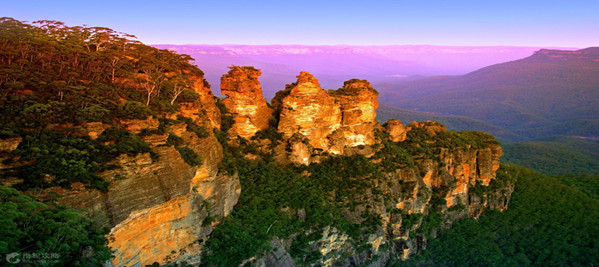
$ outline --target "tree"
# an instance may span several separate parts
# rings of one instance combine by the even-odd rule
[[[2,214],[0,218],[0,255],[6,255],[14,253],[19,253],[13,255],[38,255],[28,260],[34,260],[33,265],[69,266],[82,265],[96,266],[101,265],[110,258],[110,253],[105,236],[108,232],[108,228],[101,226],[99,222],[83,215],[83,211],[57,205],[51,202],[41,202],[28,195],[24,195],[12,188],[0,186],[0,210]],[[19,257],[12,260],[21,260]]]

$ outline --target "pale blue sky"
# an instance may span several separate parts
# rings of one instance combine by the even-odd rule
[[[161,1],[145,0],[49,1],[1,0],[0,17],[4,16],[27,21],[43,19],[59,20],[71,25],[103,26],[135,35],[146,44],[242,44],[385,45],[423,44],[442,45],[495,45],[573,47],[599,46],[599,0],[575,1],[478,0],[412,0],[316,1],[310,0],[298,1],[252,0],[240,1],[202,1],[180,0]]]

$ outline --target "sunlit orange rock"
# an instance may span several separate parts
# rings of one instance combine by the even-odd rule
[[[298,78],[297,82],[289,85],[285,90],[277,92],[272,101],[274,107],[279,116],[278,130],[282,133],[286,140],[297,132],[306,137],[314,148],[328,150],[330,144],[327,136],[340,127],[342,118],[340,105],[336,103],[335,98],[329,95],[326,91],[321,88],[317,79],[307,72],[301,72]]]
[[[430,121],[422,122],[415,121],[407,125],[407,131],[409,131],[413,128],[421,128],[425,130],[426,132],[432,136],[434,136],[438,133],[447,131],[446,127],[442,124],[438,122],[428,120]]]
[[[333,134],[330,138],[331,146],[329,150],[334,154],[342,154],[346,148],[350,148],[360,146],[367,146],[375,144],[374,128],[379,125],[376,121],[376,110],[379,106],[377,101],[378,93],[367,80],[352,79],[345,82],[343,87],[329,92],[340,106],[342,116],[341,125]]]
[[[279,119],[278,124],[278,129],[286,140],[290,140],[291,136],[299,134],[305,137],[315,153],[344,154],[352,154],[357,153],[369,155],[374,152],[365,148],[375,143],[374,129],[380,125],[375,121],[376,113],[378,92],[374,90],[368,81],[353,79],[345,82],[342,88],[327,92],[321,88],[317,79],[307,72],[301,72],[296,82],[288,85],[286,89],[278,92],[272,102],[275,109],[275,113]],[[292,156],[291,162],[305,164],[318,161],[316,157],[308,158],[304,156],[298,157]],[[298,148],[303,145],[292,146]]]
[[[406,127],[398,120],[396,119],[391,119],[389,120],[388,120],[384,127],[385,131],[389,134],[390,140],[394,142],[397,142],[406,141],[407,131]]]
[[[196,101],[189,103],[181,103],[181,115],[192,118],[197,124],[210,128],[216,128],[220,129],[221,119],[221,114],[216,104],[217,100],[210,89],[210,86],[202,76],[190,76],[191,84],[191,89],[199,95],[199,97]]]
[[[233,136],[241,136],[242,138],[249,139],[257,132],[269,127],[269,121],[272,116],[272,110],[267,104],[262,92],[258,78],[261,74],[261,71],[252,67],[241,67],[235,66],[230,68],[229,72],[221,77],[221,93],[228,96],[222,101],[227,109],[232,115],[234,122],[229,132]]]

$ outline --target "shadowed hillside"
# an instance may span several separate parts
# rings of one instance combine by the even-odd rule
[[[392,106],[422,111],[465,116],[491,123],[525,136],[531,137],[555,135],[560,124],[573,128],[587,136],[599,136],[599,129],[595,120],[599,113],[599,74],[599,48],[588,48],[575,51],[541,50],[529,57],[523,59],[487,67],[462,76],[429,78],[410,82],[390,84],[382,84],[377,87],[383,96],[381,102]]]

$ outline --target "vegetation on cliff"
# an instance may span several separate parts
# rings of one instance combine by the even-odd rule
[[[586,216],[574,216],[570,210],[592,209],[590,218],[596,218],[597,203],[552,180],[544,186],[539,175],[509,165],[495,178],[501,148],[491,135],[474,131],[447,131],[444,125],[430,121],[401,125],[402,138],[393,138],[374,121],[377,93],[367,81],[354,79],[345,83],[343,89],[327,93],[319,87],[315,78],[303,71],[294,87],[310,81],[307,91],[314,89],[329,100],[323,104],[318,97],[308,96],[307,103],[322,106],[337,105],[337,118],[323,123],[322,128],[332,131],[340,126],[347,128],[334,135],[316,133],[308,138],[297,131],[295,122],[281,132],[281,116],[268,112],[246,114],[227,101],[260,98],[262,93],[215,102],[200,70],[189,63],[190,57],[146,46],[133,40],[131,36],[100,27],[69,27],[54,21],[41,21],[27,24],[8,18],[0,18],[0,141],[7,141],[0,152],[2,181],[29,192],[54,186],[69,188],[74,182],[106,192],[110,185],[99,174],[122,167],[114,160],[123,155],[145,154],[144,167],[153,166],[159,156],[153,150],[164,148],[181,157],[178,167],[197,183],[206,182],[203,188],[184,184],[181,193],[169,193],[160,198],[141,190],[121,190],[123,194],[137,193],[154,201],[127,210],[120,206],[120,220],[159,217],[153,230],[176,221],[159,237],[172,236],[172,229],[182,230],[191,243],[169,244],[163,247],[160,239],[151,245],[173,252],[166,257],[158,252],[151,258],[166,261],[185,254],[185,248],[197,252],[202,248],[201,263],[210,266],[235,266],[247,261],[258,261],[272,251],[275,241],[280,241],[290,259],[301,265],[330,263],[366,264],[384,257],[400,260],[422,250],[441,228],[461,218],[478,215],[486,208],[506,209],[514,180],[518,179],[518,209],[504,213],[485,212],[482,226],[467,220],[443,236],[458,235],[472,227],[483,228],[472,237],[476,243],[490,242],[480,258],[463,253],[476,264],[493,263],[508,256],[513,264],[561,264],[565,262],[594,265],[596,258],[582,258],[584,253],[595,255],[597,235],[583,236],[588,231],[598,232]],[[14,251],[27,252],[60,253],[59,265],[101,265],[110,257],[105,238],[106,231],[78,211],[49,202],[40,202],[11,188],[0,187],[0,208],[5,223],[1,225],[0,254]],[[451,246],[433,241],[430,246],[439,258],[425,254],[415,263],[434,264],[455,264],[457,259],[448,256]],[[562,183],[581,188],[591,197],[598,196],[591,177],[559,177]],[[241,115],[261,120],[260,127],[250,129],[247,140],[235,129]],[[232,213],[224,219],[237,200],[235,196],[225,200],[218,183],[209,183],[215,176],[229,181],[228,194],[239,196],[237,176],[241,182],[242,193]],[[174,199],[183,217],[158,216],[150,211]],[[208,116],[206,108],[220,109],[219,119],[210,129],[201,122]],[[289,115],[289,121],[327,117],[307,110]],[[231,75],[238,71],[249,71],[255,93],[260,91],[256,68],[232,68]],[[338,145],[343,149],[329,150],[328,141],[344,141],[348,136],[369,141]],[[104,197],[106,209],[116,213],[117,207],[98,191],[81,189],[93,193],[92,202]],[[302,162],[280,160],[293,152],[294,147],[310,160]],[[122,255],[121,262],[137,264],[139,254],[152,248]],[[228,208],[212,214],[208,194]],[[551,245],[563,258],[542,250],[535,238]],[[575,233],[574,226],[562,222],[561,212],[585,229]],[[240,91],[236,83],[249,81],[230,77],[229,91]],[[552,239],[540,234],[545,230],[554,235],[568,233],[568,238]],[[120,230],[128,234],[130,229],[147,231],[141,222]],[[199,148],[190,139],[213,140]],[[192,168],[208,161],[212,170]],[[132,168],[137,175],[150,177],[150,172]],[[211,107],[194,101],[208,96]],[[313,140],[324,141],[318,149],[308,144]],[[113,185],[128,179],[114,174]],[[173,183],[156,189],[171,189],[184,183]],[[369,93],[359,106],[354,99]],[[199,157],[197,150],[215,148]],[[550,194],[565,195],[563,199],[552,199]],[[184,232],[193,224],[197,233]],[[224,147],[223,156],[213,134]],[[189,223],[190,212],[199,220]],[[125,237],[121,247],[132,246]],[[180,208],[179,203],[189,204],[191,209]],[[311,130],[315,120],[304,125]],[[207,89],[198,95],[197,88]]]
[[[484,212],[478,220],[467,219],[456,223],[452,229],[444,232],[436,239],[431,242],[422,256],[414,258],[408,264],[434,266],[460,265],[469,266],[594,266],[599,264],[599,226],[596,222],[599,218],[599,202],[596,198],[596,185],[594,190],[595,198],[590,197],[573,188],[561,184],[557,179],[539,174],[529,169],[504,163],[498,173],[503,176],[510,176],[517,181],[509,209],[503,212],[491,210]],[[584,183],[579,180],[579,185]]]
[[[1,176],[22,178],[19,188],[58,186],[68,187],[72,182],[80,182],[97,189],[106,190],[107,182],[95,174],[110,167],[106,164],[119,154],[151,153],[150,146],[138,136],[118,124],[124,120],[141,120],[179,110],[180,104],[194,101],[200,96],[191,89],[195,78],[202,80],[203,72],[190,63],[191,57],[147,46],[133,40],[133,36],[102,27],[70,27],[55,21],[38,21],[28,24],[9,18],[0,18],[0,138],[20,136],[23,141],[6,162],[12,168],[3,171]],[[90,123],[100,123],[110,128],[97,139],[88,137]],[[187,127],[201,137],[208,133],[194,124]],[[183,148],[183,153],[191,164],[199,164],[190,153]]]
[[[0,255],[14,255],[10,263],[21,262],[27,266],[101,266],[110,258],[110,252],[106,245],[106,240],[104,235],[108,233],[108,229],[102,226],[96,221],[84,216],[82,212],[68,207],[57,205],[51,201],[41,202],[28,195],[24,195],[12,188],[0,186],[0,211],[2,215],[0,219]]]
[[[207,266],[232,266],[237,265],[255,256],[262,257],[271,251],[273,239],[289,240],[289,254],[297,264],[310,264],[322,260],[323,255],[312,244],[322,238],[322,228],[331,227],[348,236],[350,249],[346,253],[357,255],[364,253],[373,247],[369,235],[385,230],[380,218],[381,207],[376,205],[392,205],[391,196],[381,190],[381,184],[392,184],[389,176],[384,174],[403,168],[418,170],[416,160],[428,159],[439,160],[438,155],[442,149],[453,151],[484,148],[497,144],[490,135],[476,132],[447,132],[434,135],[415,126],[406,142],[389,142],[387,134],[377,130],[381,149],[370,159],[360,155],[327,157],[321,162],[308,165],[279,165],[274,163],[271,145],[265,150],[258,146],[259,138],[248,140],[241,139],[234,145],[224,138],[220,139],[225,149],[225,158],[221,166],[222,172],[238,175],[242,185],[242,194],[234,210],[214,231],[206,243],[206,250],[201,263]],[[449,215],[436,213],[446,207],[444,196],[431,199],[431,211],[426,214],[408,214],[393,206],[385,207],[403,219],[402,227],[408,231],[413,227],[419,229],[413,234],[430,236],[439,229]],[[279,142],[281,136],[261,134],[270,137],[271,143]],[[376,248],[382,251],[392,250],[392,246],[388,244]],[[494,187],[483,193],[507,186],[493,183]],[[259,159],[249,160],[245,155],[257,155]],[[443,125],[431,122],[426,126],[439,127]],[[277,132],[270,128],[262,132]],[[224,137],[225,133],[216,133]]]

